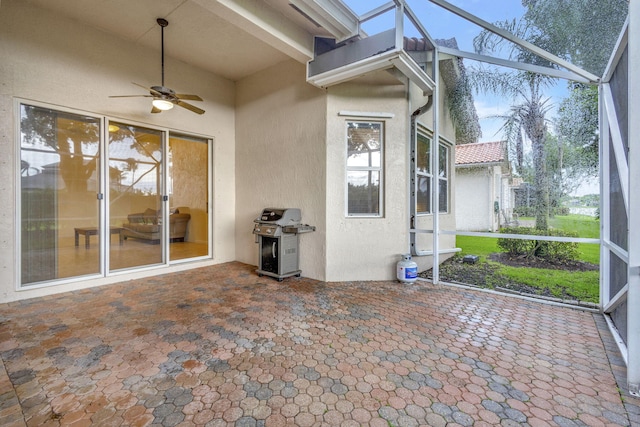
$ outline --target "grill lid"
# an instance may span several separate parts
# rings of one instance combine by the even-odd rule
[[[296,225],[300,223],[301,219],[301,212],[299,208],[265,208],[259,217],[254,220],[256,223],[273,224],[284,226]]]

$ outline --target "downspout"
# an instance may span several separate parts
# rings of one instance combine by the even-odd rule
[[[416,187],[417,151],[417,121],[418,117],[428,111],[431,107],[433,103],[433,95],[430,95],[426,104],[416,110],[411,114],[410,121],[410,181],[411,185],[410,198],[409,223],[410,231],[410,247],[412,256],[426,256],[433,254],[429,251],[419,250],[417,247],[416,217],[417,213]]]

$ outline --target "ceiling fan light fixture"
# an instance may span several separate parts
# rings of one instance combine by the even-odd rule
[[[149,91],[149,95],[125,95],[109,96],[115,98],[138,97],[153,97],[151,113],[155,114],[172,109],[176,105],[183,108],[200,115],[206,111],[189,103],[184,100],[199,101],[204,101],[200,96],[192,94],[176,94],[176,92],[165,86],[164,79],[164,28],[168,25],[168,21],[162,17],[156,20],[161,29],[161,71],[162,75],[161,84],[149,87],[132,82],[135,85]]]
[[[166,100],[162,99],[155,99],[152,101],[152,105],[157,108],[164,111],[172,109],[174,105],[171,101]]]

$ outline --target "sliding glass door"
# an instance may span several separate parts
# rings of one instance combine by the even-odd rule
[[[170,224],[170,260],[173,261],[206,256],[209,252],[209,185],[209,148],[207,139],[171,133],[168,152],[169,180],[168,186],[169,198],[171,204],[169,220]]]
[[[99,117],[20,103],[20,236],[21,286],[31,286],[84,276],[106,276],[110,273],[211,257],[210,214],[211,140]]]
[[[98,158],[101,126],[98,118],[27,105],[20,105],[20,181],[21,223],[20,236],[22,285],[84,275],[100,273],[100,253],[96,238],[99,234],[99,203],[96,197],[99,186],[99,163]]]
[[[108,161],[109,215],[109,233],[119,237],[110,239],[109,271],[163,263],[164,223],[164,213],[162,183],[163,172],[162,151],[163,133],[157,130],[110,121],[109,128]]]

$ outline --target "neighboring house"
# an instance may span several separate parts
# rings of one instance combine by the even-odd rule
[[[434,187],[439,188],[438,207],[441,227],[455,230],[454,167],[456,132],[445,101],[458,73],[455,58],[443,54],[440,65],[449,70],[433,81],[433,45],[426,39],[410,49],[394,29],[371,37],[360,33],[356,16],[342,8],[343,20],[331,22],[331,16],[304,9],[304,15],[280,1],[141,1],[81,2],[77,0],[3,0],[0,4],[0,52],[4,52],[0,76],[0,150],[7,155],[0,157],[0,198],[5,207],[1,215],[0,303],[232,261],[258,265],[258,249],[252,232],[254,219],[267,207],[294,207],[302,209],[302,222],[316,226],[315,232],[300,235],[300,267],[304,276],[326,281],[393,279],[399,255],[413,251],[422,270],[430,267],[433,233],[414,233],[412,229],[433,229]],[[160,114],[151,111],[151,93],[141,88],[160,84],[160,32],[156,17],[165,17],[170,24],[164,29],[166,85],[179,93],[197,94],[203,101],[186,101],[206,111],[203,115],[178,107]],[[170,239],[175,214],[189,217],[186,229],[177,239]],[[448,235],[440,237],[439,250],[446,253],[455,247],[455,237]],[[120,232],[134,221],[139,232],[136,239]],[[298,10],[314,1],[298,0]],[[439,84],[439,99],[431,98]],[[148,97],[110,97],[136,94]],[[437,129],[439,145],[432,145]],[[328,8],[340,2],[322,2]],[[322,22],[320,28],[306,17]],[[432,118],[440,119],[435,130]]]
[[[461,231],[497,231],[501,225],[505,225],[513,220],[513,191],[510,184],[511,175],[504,140],[494,142],[485,142],[457,145],[455,162],[456,176],[455,196],[456,204],[456,221],[457,229]]]

